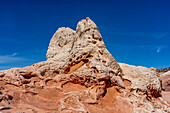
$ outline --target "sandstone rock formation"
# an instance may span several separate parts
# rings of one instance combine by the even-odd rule
[[[77,25],[76,31],[69,28],[59,28],[51,39],[46,56],[48,61],[41,62],[24,68],[14,68],[0,72],[0,112],[7,113],[11,112],[42,113],[111,113],[170,113],[170,105],[165,101],[169,97],[163,93],[164,99],[161,96],[161,85],[155,70],[142,67],[137,67],[119,63],[118,64],[106,48],[102,38],[96,25],[89,17],[80,21]]]
[[[170,67],[162,69],[157,69],[157,72],[162,73],[166,73],[164,72],[170,71]]]
[[[170,91],[170,71],[169,71],[167,72],[166,72],[160,75],[160,79],[162,83],[162,87],[164,91]]]
[[[85,20],[81,20],[77,25],[76,31],[71,30],[73,29],[67,28],[59,28],[54,35],[51,40],[48,49],[46,56],[47,56],[47,62],[49,62],[52,64],[56,64],[54,70],[59,74],[63,73],[65,74],[80,75],[85,77],[86,76],[91,76],[95,78],[97,80],[105,78],[109,78],[114,79],[113,76],[117,76],[115,78],[117,79],[120,86],[124,87],[122,80],[121,82],[121,77],[122,75],[120,67],[112,56],[108,51],[106,48],[100,33],[96,25],[90,18],[86,18]]]
[[[162,84],[162,91],[163,89],[162,94],[163,99],[165,99],[170,105],[170,71],[168,71],[166,72],[162,74],[161,73],[159,78]]]
[[[142,91],[147,91],[148,88],[154,90],[155,90],[154,93],[158,93],[157,95],[158,97],[161,90],[161,85],[158,77],[157,76],[156,71],[149,69],[145,67],[139,66],[137,67],[135,66],[122,63],[119,63],[120,66],[123,71],[124,76],[122,77],[125,79],[129,81],[131,81],[131,83],[130,88],[133,89],[138,89]]]

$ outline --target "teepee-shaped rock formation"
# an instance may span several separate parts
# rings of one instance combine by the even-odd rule
[[[122,75],[121,70],[119,65],[108,51],[106,48],[100,33],[96,25],[90,18],[86,18],[86,19],[81,20],[77,25],[76,31],[73,30],[69,28],[59,28],[54,35],[51,40],[48,49],[46,56],[47,56],[47,61],[51,64],[57,64],[52,66],[56,67],[55,68],[55,72],[59,74],[68,74],[86,76],[91,76],[97,79],[109,78],[113,78],[119,81],[122,87],[123,83],[121,84],[121,77]]]

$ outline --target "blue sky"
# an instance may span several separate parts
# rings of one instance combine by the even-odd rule
[[[76,28],[77,22],[84,18],[89,17],[96,23],[102,36],[107,48],[116,60],[119,62],[140,66],[162,68],[170,67],[170,6],[169,8],[170,1],[166,0],[105,0],[101,1],[99,0],[93,1],[83,0],[85,1],[77,0],[16,0],[1,0],[0,3],[0,70],[8,69],[14,67],[22,67],[31,65],[38,62],[45,61],[46,59],[46,53],[50,40],[52,36],[59,27],[69,27],[75,30]]]

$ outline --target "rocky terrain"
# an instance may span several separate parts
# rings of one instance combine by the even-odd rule
[[[157,69],[157,72],[161,73],[160,72],[164,73],[165,72],[170,71],[170,67],[162,69]]]
[[[47,61],[34,64],[34,65],[22,68],[14,68],[0,72],[0,112],[5,113],[170,113],[170,71],[164,72],[159,72],[155,69],[138,66],[139,67],[121,63],[117,63],[115,59],[111,55],[106,48],[100,33],[95,23],[89,18],[79,21],[75,32],[73,29],[63,27],[58,29],[53,36],[50,42],[46,56],[47,57]]]

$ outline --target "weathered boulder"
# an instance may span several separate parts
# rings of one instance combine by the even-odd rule
[[[139,66],[135,66],[122,63],[119,63],[120,66],[123,71],[124,76],[121,76],[125,79],[129,80],[131,83],[131,84],[130,88],[134,89],[138,89],[142,91],[147,91],[148,88],[152,90],[156,90],[156,92],[160,93],[161,89],[161,85],[158,77],[157,76],[155,71],[145,67]]]
[[[164,91],[170,91],[170,71],[169,71],[167,72],[166,72],[160,75],[160,79],[162,83],[162,87]]]
[[[161,74],[159,78],[161,82],[162,86],[162,90],[163,90],[161,94],[162,94],[162,98],[168,102],[170,105],[170,71],[168,71],[166,72]]]
[[[1,76],[0,80],[4,80],[8,83],[14,84],[17,85],[21,85],[26,83],[30,83],[30,82],[29,78],[34,77],[40,77],[38,78],[42,79],[47,75],[48,75],[49,70],[49,66],[47,62],[40,62],[38,63],[37,63],[31,66],[29,66],[22,68],[12,68],[8,70],[0,71],[0,78]]]

